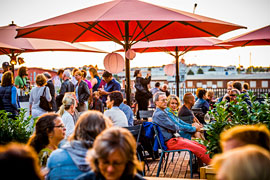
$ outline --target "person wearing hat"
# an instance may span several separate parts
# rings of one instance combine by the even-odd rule
[[[43,74],[46,78],[47,80],[47,84],[45,85],[49,88],[52,99],[51,101],[52,107],[52,111],[55,111],[56,113],[57,109],[55,97],[55,90],[54,85],[52,81],[51,74],[47,72],[44,72]]]
[[[8,62],[3,62],[2,64],[3,74],[8,71],[9,71],[9,68],[10,66]]]

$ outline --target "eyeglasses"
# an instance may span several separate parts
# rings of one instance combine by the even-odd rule
[[[55,126],[53,127],[60,128],[64,129],[65,127],[63,124],[61,125]]]
[[[101,166],[109,167],[108,166],[110,165],[114,167],[115,168],[117,168],[121,166],[126,164],[126,162],[112,162],[112,163],[108,161],[100,160],[99,162]]]
[[[158,100],[162,102],[167,102],[167,99],[161,99],[163,100]]]

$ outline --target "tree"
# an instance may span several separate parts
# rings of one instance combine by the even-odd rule
[[[203,70],[200,68],[199,68],[197,72],[197,74],[204,74]]]
[[[194,72],[190,69],[187,74],[188,75],[194,75]]]
[[[208,70],[209,71],[216,71],[215,68],[214,69],[213,67]]]

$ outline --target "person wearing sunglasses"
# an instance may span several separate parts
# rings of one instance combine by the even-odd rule
[[[46,166],[47,160],[50,155],[53,151],[57,149],[58,145],[63,138],[64,140],[66,128],[63,123],[61,118],[58,114],[54,113],[46,113],[39,117],[36,124],[34,133],[30,138],[27,144],[28,145],[33,147],[37,153],[39,158],[39,162],[42,167],[45,168]]]

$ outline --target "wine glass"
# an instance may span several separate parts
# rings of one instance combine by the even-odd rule
[[[210,123],[210,116],[207,112],[204,117],[204,121],[208,124]]]

